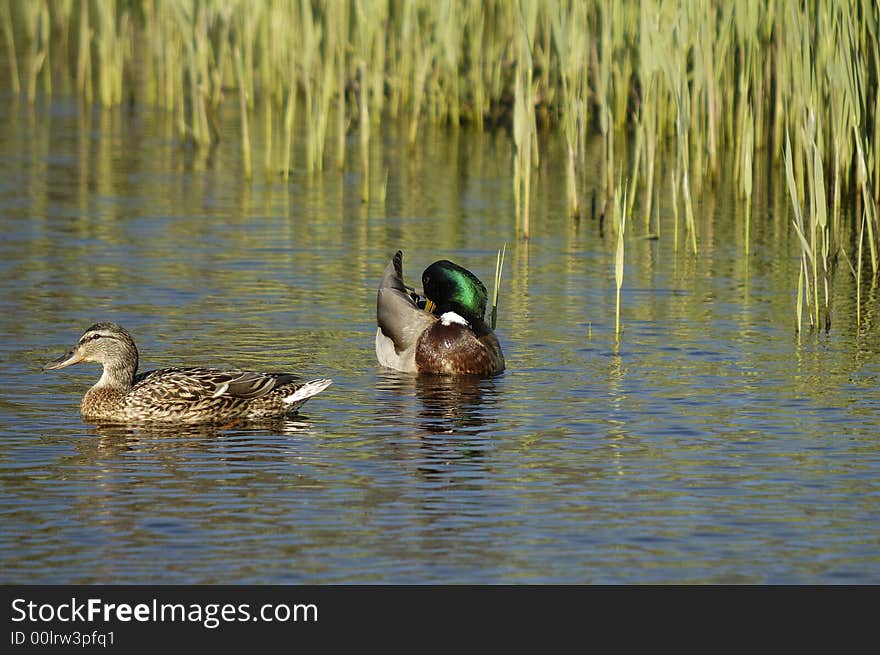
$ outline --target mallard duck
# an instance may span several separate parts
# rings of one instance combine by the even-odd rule
[[[188,423],[217,423],[282,418],[293,413],[307,400],[325,389],[333,382],[329,378],[306,381],[292,374],[206,368],[164,368],[138,374],[138,351],[130,334],[122,327],[113,323],[103,322],[92,325],[82,335],[73,350],[46,365],[45,370],[61,369],[81,362],[99,363],[104,367],[100,380],[83,396],[80,409],[84,420],[99,422],[169,421]]]
[[[486,287],[471,271],[447,260],[436,261],[425,270],[422,277],[424,299],[413,289],[404,285],[402,269],[403,252],[398,250],[385,270],[377,297],[377,315],[376,352],[379,363],[383,366],[402,371],[416,373],[494,375],[504,370],[505,364],[500,345],[493,331],[484,321],[487,299]]]

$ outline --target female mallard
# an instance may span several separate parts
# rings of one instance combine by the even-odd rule
[[[130,334],[123,328],[113,323],[103,322],[91,326],[83,333],[74,349],[45,366],[45,370],[60,369],[81,362],[92,362],[104,365],[101,379],[85,394],[81,403],[82,419],[99,422],[170,421],[190,423],[217,423],[231,421],[282,418],[295,412],[306,400],[327,388],[331,383],[331,379],[317,379],[305,382],[295,375],[284,373],[270,373],[204,368],[165,368],[138,374],[138,351]]]
[[[504,370],[505,364],[500,345],[494,333],[484,320],[487,298],[485,286],[472,272],[447,260],[434,261],[424,272],[422,278],[425,306],[421,309],[418,295],[404,285],[402,270],[402,251],[397,251],[385,271],[377,296],[377,312],[376,355],[381,365],[405,372],[494,375]]]

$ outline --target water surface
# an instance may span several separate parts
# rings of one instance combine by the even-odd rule
[[[166,115],[141,108],[87,112],[60,98],[30,109],[5,96],[0,103],[0,264],[4,280],[0,303],[0,408],[0,561],[4,583],[880,583],[880,339],[876,289],[866,277],[861,329],[855,329],[854,281],[842,266],[835,277],[832,330],[794,333],[798,252],[787,206],[772,184],[760,185],[754,207],[751,257],[743,257],[742,205],[722,188],[705,191],[697,208],[699,253],[689,254],[673,228],[672,208],[661,194],[659,239],[642,239],[649,229],[637,218],[628,229],[621,343],[614,338],[614,236],[591,215],[574,222],[566,216],[561,144],[548,137],[536,187],[531,240],[515,237],[510,139],[502,132],[426,129],[412,154],[393,127],[374,140],[369,178],[373,199],[361,202],[362,173],[354,139],[345,170],[335,170],[332,146],[324,175],[308,177],[299,150],[289,182],[257,172],[252,183],[243,182],[235,117],[226,117],[224,139],[211,151],[176,142]],[[99,320],[114,320],[130,329],[141,350],[141,370],[170,365],[233,365],[332,377],[335,385],[309,402],[295,419],[266,425],[211,428],[87,425],[78,416],[78,401],[100,373],[90,364],[44,374],[40,367],[72,346],[83,329]],[[509,369],[494,379],[414,378],[377,367],[373,350],[376,288],[389,257],[402,247],[409,281],[436,258],[452,258],[491,283],[497,248],[508,242],[497,330]],[[599,170],[586,167],[583,194],[589,199]]]

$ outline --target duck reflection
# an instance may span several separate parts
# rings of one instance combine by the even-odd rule
[[[495,407],[498,397],[497,378],[483,378],[475,376],[416,376],[383,369],[377,375],[378,405],[383,423],[405,433],[415,426],[419,446],[418,453],[409,452],[409,457],[415,455],[419,461],[418,470],[428,477],[444,476],[447,482],[458,473],[464,473],[462,467],[477,464],[484,469],[484,457],[491,447],[491,432],[495,423]],[[473,477],[470,473],[467,478],[473,482]],[[461,464],[457,468],[449,464]]]
[[[495,395],[494,378],[481,378],[474,376],[418,376],[415,381],[415,392],[422,405],[421,417],[423,427],[429,431],[439,433],[453,433],[465,431],[471,434],[479,433],[485,431],[493,420],[486,417],[491,416],[486,403],[491,399],[494,403]]]
[[[176,544],[194,548],[193,535],[237,519],[242,507],[252,507],[254,490],[270,490],[280,496],[296,494],[300,486],[311,488],[321,483],[308,463],[315,461],[316,430],[305,419],[257,425],[249,424],[235,427],[203,425],[105,424],[87,426],[91,434],[74,440],[75,451],[60,462],[59,469],[73,472],[75,495],[70,500],[70,510],[78,523],[98,539],[118,542],[123,539],[132,547],[155,547],[159,544]]]
[[[454,376],[414,375],[383,369],[377,373],[378,408],[385,420],[409,424],[414,418],[420,428],[429,434],[467,434],[473,436],[489,430],[495,422],[493,407],[497,399],[497,378],[483,378],[476,376]]]
[[[225,425],[199,424],[168,425],[163,423],[94,423],[85,425],[98,438],[78,440],[78,458],[88,459],[91,464],[102,462],[106,464],[116,456],[128,454],[159,454],[166,463],[173,459],[183,465],[194,456],[200,453],[218,457],[222,460],[264,459],[267,452],[288,452],[296,442],[290,440],[290,436],[303,437],[315,437],[315,431],[309,421],[300,417],[296,419],[275,419],[268,421],[250,422]]]

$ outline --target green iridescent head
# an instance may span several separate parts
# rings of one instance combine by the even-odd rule
[[[470,271],[448,260],[440,260],[430,265],[423,273],[422,282],[425,295],[436,307],[433,313],[440,315],[449,311],[453,311],[469,321],[476,319],[483,319],[487,303],[487,291],[482,282]]]

